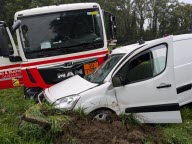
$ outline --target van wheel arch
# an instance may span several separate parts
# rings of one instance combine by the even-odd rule
[[[89,113],[89,117],[92,121],[97,120],[95,121],[100,121],[111,122],[117,119],[118,119],[118,117],[116,113],[112,109],[104,107],[96,109]]]

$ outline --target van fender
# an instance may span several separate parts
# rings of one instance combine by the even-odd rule
[[[110,96],[111,98],[108,97],[108,96],[96,96],[98,97],[94,97],[90,99],[83,98],[79,100],[74,108],[75,109],[79,109],[79,108],[84,110],[85,113],[88,114],[99,109],[101,110],[102,109],[108,109],[114,112],[118,115],[120,114],[120,110],[116,100],[115,98],[115,96],[113,100],[113,97],[112,99],[113,96]]]

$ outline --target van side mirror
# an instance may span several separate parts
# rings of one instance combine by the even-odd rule
[[[14,21],[13,27],[12,25],[11,32],[13,33],[20,27],[21,23],[20,19],[19,21],[18,19],[15,23]]]
[[[125,76],[122,74],[118,74],[116,75],[112,78],[112,82],[114,87],[118,87],[123,86],[127,84],[126,81],[126,76]]]
[[[103,11],[104,15],[105,25],[106,32],[108,43],[109,46],[113,46],[116,45],[117,39],[116,41],[117,37],[117,33],[116,20],[115,16],[111,13],[104,10]]]
[[[123,84],[121,78],[119,76],[115,76],[112,78],[112,82],[114,87],[118,87],[123,86]]]
[[[20,56],[16,56],[10,55],[9,58],[10,61],[13,62],[17,62],[22,61],[21,57]]]

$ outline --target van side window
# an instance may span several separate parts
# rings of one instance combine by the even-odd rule
[[[125,64],[116,75],[120,76],[124,76],[123,77],[125,84],[132,83],[144,80],[155,77],[156,76],[163,72],[166,66],[167,49],[166,45],[159,45],[143,52],[134,57]]]

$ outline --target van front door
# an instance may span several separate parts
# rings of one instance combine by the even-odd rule
[[[180,112],[178,100],[176,90],[174,79],[173,53],[173,36],[168,37],[160,39],[145,46],[134,52],[131,57],[129,57],[119,70],[116,71],[114,77],[117,77],[121,79],[123,86],[121,85],[113,84],[117,86],[115,87],[118,103],[122,113],[134,113],[134,116],[142,122],[149,123],[178,123],[182,122]]]
[[[9,56],[13,54],[11,51],[13,51],[13,45],[10,39],[7,29],[8,29],[4,24],[0,24],[0,89],[4,89],[16,87],[23,85],[22,75],[21,72],[20,63],[18,62],[12,62],[9,60]]]

